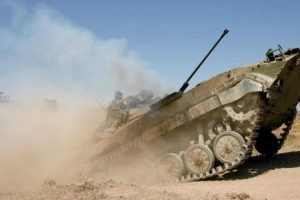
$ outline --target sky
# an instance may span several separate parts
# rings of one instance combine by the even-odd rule
[[[37,98],[41,98],[47,94],[57,96],[73,91],[77,96],[88,95],[102,98],[101,94],[111,95],[114,90],[120,89],[128,93],[134,93],[143,88],[155,90],[159,90],[158,95],[172,90],[178,90],[180,86],[226,28],[230,31],[191,81],[191,86],[231,68],[246,65],[264,59],[266,51],[270,48],[276,48],[277,44],[281,44],[284,49],[300,46],[300,27],[296,20],[300,18],[300,2],[290,0],[284,1],[263,1],[259,0],[243,1],[238,0],[222,1],[213,0],[207,1],[191,0],[187,1],[171,0],[130,0],[126,1],[118,0],[71,0],[29,0],[9,1],[5,0],[0,2],[0,58],[5,61],[0,64],[1,75],[0,84],[7,93],[19,93],[25,82],[31,93],[23,92],[23,96],[35,94]],[[49,82],[56,83],[54,89],[60,88],[60,93],[54,92],[53,87]],[[43,85],[44,93],[38,87],[34,89],[33,85]],[[50,79],[49,73],[54,78]],[[81,93],[77,93],[80,87]]]

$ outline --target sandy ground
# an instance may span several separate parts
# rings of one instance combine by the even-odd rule
[[[242,200],[246,199],[257,200],[280,200],[285,199],[296,200],[300,199],[300,192],[299,188],[300,182],[300,116],[299,114],[283,149],[276,155],[269,159],[258,157],[253,157],[236,171],[227,174],[223,177],[199,182],[170,184],[164,185],[149,185],[126,183],[119,182],[115,180],[99,180],[95,181],[83,178],[74,184],[62,185],[50,180],[46,182],[39,188],[33,191],[5,193],[0,194],[0,199],[64,199],[192,199],[215,200]]]

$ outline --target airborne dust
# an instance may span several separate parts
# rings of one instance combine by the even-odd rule
[[[146,63],[134,52],[129,50],[125,39],[103,39],[99,38],[87,29],[74,24],[66,19],[59,13],[43,5],[39,5],[30,10],[11,2],[5,5],[11,12],[11,23],[0,27],[0,90],[10,96],[10,102],[0,103],[0,191],[16,191],[30,189],[41,184],[45,178],[50,177],[61,183],[67,182],[74,179],[80,173],[81,165],[87,158],[85,152],[87,148],[87,142],[105,117],[104,109],[112,98],[115,90],[120,90],[127,94],[135,94],[142,89],[151,89],[156,95],[160,95],[167,90],[164,81],[155,72],[148,69]],[[50,109],[46,102],[56,100],[57,109]]]
[[[112,99],[114,91],[119,90],[123,91],[126,96],[136,94],[142,89],[150,89],[156,96],[160,96],[169,90],[161,77],[147,67],[147,65],[135,52],[131,51],[125,39],[107,39],[99,38],[86,28],[74,24],[66,19],[54,10],[43,5],[39,5],[31,9],[27,9],[11,1],[5,1],[7,8],[11,12],[10,23],[5,25],[0,24],[0,91],[10,96],[9,102],[0,102],[0,199],[136,199],[202,199],[211,200],[222,199],[226,200],[239,199],[300,199],[299,191],[300,157],[300,121],[298,116],[291,133],[282,151],[272,159],[261,160],[241,166],[236,172],[221,181],[215,180],[163,186],[159,185],[143,186],[120,183],[114,180],[103,180],[95,183],[77,184],[78,175],[87,172],[89,167],[87,159],[94,152],[89,147],[91,137],[105,117],[105,108]],[[40,186],[47,177],[53,179],[59,184],[55,187],[38,189],[28,193],[19,194],[19,191],[35,189]],[[125,174],[130,178],[137,178],[126,171],[119,171],[116,175]],[[56,110],[51,104],[53,100],[57,101]],[[134,168],[135,172],[140,174],[139,169]],[[140,181],[145,181],[144,177],[140,177]]]

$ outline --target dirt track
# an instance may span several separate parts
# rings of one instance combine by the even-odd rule
[[[35,191],[19,193],[0,194],[0,199],[199,199],[210,200],[251,199],[258,200],[262,199],[275,200],[288,199],[295,200],[300,199],[300,192],[299,188],[300,182],[300,119],[299,114],[297,119],[283,149],[280,153],[269,159],[264,159],[260,157],[253,157],[236,171],[225,175],[221,178],[198,182],[163,185],[138,185],[127,183],[123,183],[113,180],[100,180],[96,181],[82,180],[75,184],[66,185],[60,186],[61,185],[43,186]]]

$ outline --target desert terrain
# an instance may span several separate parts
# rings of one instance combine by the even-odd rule
[[[106,178],[88,177],[81,175],[75,180],[67,182],[62,182],[58,179],[51,177],[41,181],[39,185],[31,188],[19,189],[18,184],[12,189],[4,191],[1,187],[0,194],[0,200],[35,199],[43,199],[47,200],[62,199],[139,199],[181,199],[226,200],[230,200],[234,199],[239,200],[277,200],[286,199],[295,200],[300,199],[300,192],[299,188],[300,182],[300,115],[298,114],[292,129],[284,146],[278,154],[268,159],[258,156],[254,156],[236,170],[230,173],[226,174],[221,178],[215,178],[203,181],[186,183],[172,183],[168,184],[156,183],[143,183],[143,179],[138,183],[121,181],[114,179]],[[2,174],[0,178],[2,185],[6,183],[13,183],[15,177],[8,177]],[[24,183],[32,181],[28,176]]]

